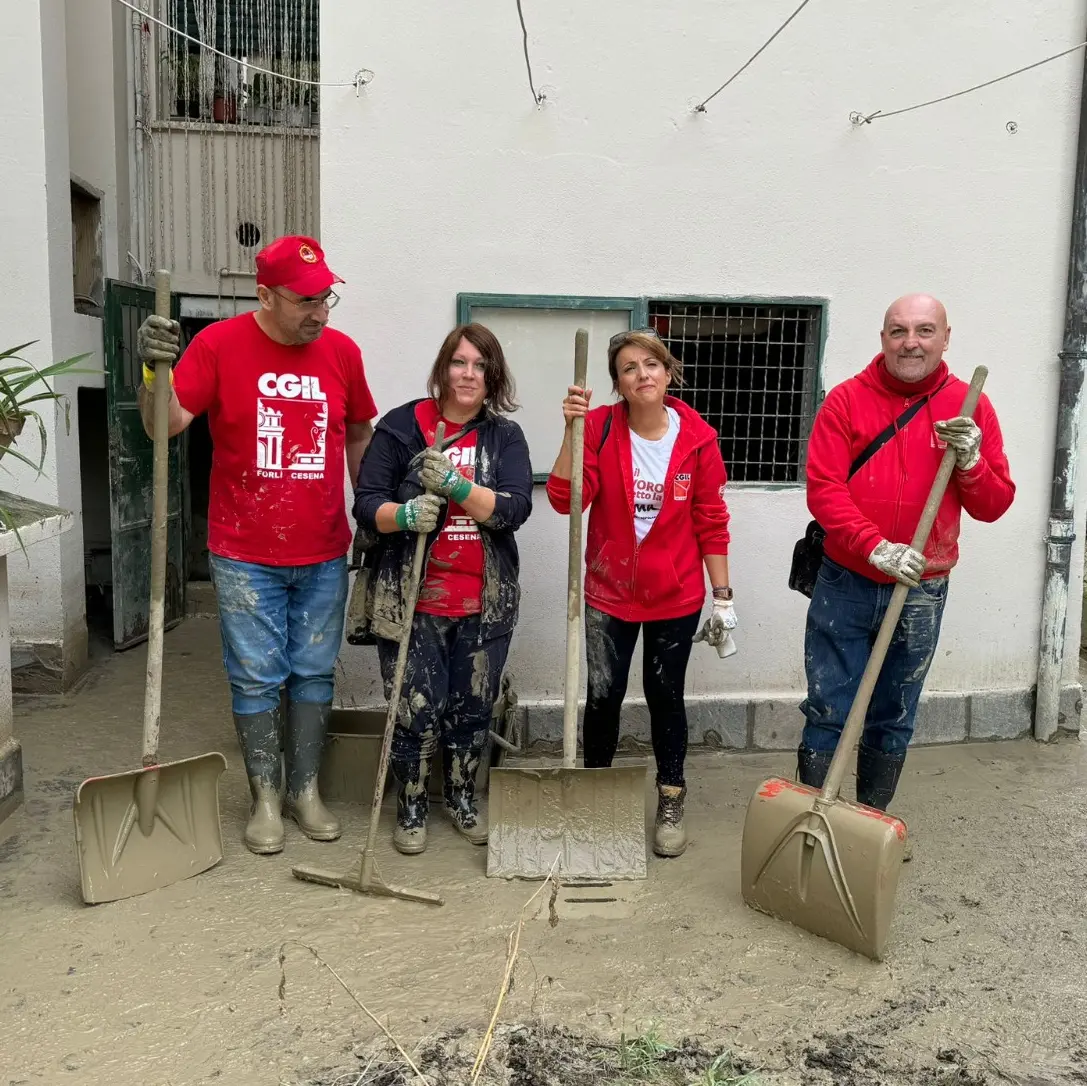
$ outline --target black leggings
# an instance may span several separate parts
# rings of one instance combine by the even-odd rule
[[[643,689],[649,710],[658,784],[684,786],[683,770],[687,746],[687,721],[684,702],[685,674],[701,610],[679,618],[641,623],[621,621],[587,605],[585,611],[586,651],[588,670],[587,702],[584,718],[584,763],[586,768],[605,768],[611,766],[619,741],[621,707],[626,692],[630,666],[640,629],[643,637]]]

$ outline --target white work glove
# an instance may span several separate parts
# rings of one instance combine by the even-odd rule
[[[443,499],[436,494],[424,493],[399,506],[396,511],[396,523],[401,530],[412,531],[422,534],[428,533],[436,529]]]
[[[737,652],[732,632],[738,624],[733,602],[714,599],[711,613],[700,630],[693,638],[694,643],[705,641],[717,650],[719,658],[723,659]]]
[[[867,561],[885,574],[910,587],[918,587],[923,573],[926,567],[926,561],[923,555],[907,544],[883,540],[874,548]]]
[[[939,438],[955,450],[957,469],[964,472],[972,469],[980,461],[980,447],[982,439],[982,432],[972,419],[962,416],[935,422],[934,428]]]

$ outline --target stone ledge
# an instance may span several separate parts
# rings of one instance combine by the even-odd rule
[[[52,695],[69,693],[86,674],[90,666],[88,655],[88,636],[85,623],[79,630],[71,631],[64,642],[52,642],[34,643],[14,639],[11,648],[11,681],[13,695]]]
[[[746,699],[732,698],[710,699],[687,699],[688,741],[691,746],[704,746],[712,749],[743,750],[752,748],[750,710],[756,704]],[[562,744],[563,705],[556,702],[521,703],[519,707],[524,714],[524,733],[528,743]],[[650,718],[644,699],[629,699],[623,704],[620,739],[647,746],[651,741]],[[579,731],[582,725],[584,702],[579,705],[578,721]]]
[[[23,768],[21,746],[17,740],[10,739],[0,747],[0,822],[2,822],[20,806],[23,801]]]
[[[803,721],[799,708],[803,693],[791,695],[778,694],[762,698],[688,698],[689,746],[710,749],[765,751],[794,750],[799,742]],[[1031,734],[1034,697],[1031,689],[959,692],[936,691],[922,695],[913,743],[923,745],[1017,738]],[[562,740],[562,704],[557,702],[522,702],[518,708],[523,712],[526,745],[553,746]],[[651,741],[648,711],[644,699],[629,699],[623,704],[620,743],[646,747]],[[1060,728],[1067,732],[1078,733],[1083,707],[1083,686],[1071,683],[1062,690]],[[579,706],[579,730],[584,707]]]

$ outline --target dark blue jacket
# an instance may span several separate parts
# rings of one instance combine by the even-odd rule
[[[377,509],[386,502],[404,503],[423,492],[418,473],[427,443],[414,415],[418,399],[391,410],[379,421],[362,462],[355,490],[354,516],[359,526],[359,541],[367,555],[365,564],[370,570],[367,610],[374,635],[398,641],[404,624],[404,586],[408,583],[417,535],[413,532],[379,533],[376,524]],[[495,510],[479,527],[485,555],[480,635],[483,640],[511,633],[517,621],[520,597],[518,550],[514,533],[530,517],[532,502],[532,474],[527,443],[520,427],[511,420],[486,408],[466,426],[477,431],[475,482],[496,492]],[[437,529],[427,537],[427,555],[448,514],[448,504],[443,505]]]

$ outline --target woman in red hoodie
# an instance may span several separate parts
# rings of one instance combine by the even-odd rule
[[[571,386],[562,403],[567,432],[547,484],[548,499],[558,513],[569,514],[573,419],[585,416],[583,504],[589,511],[585,560],[585,632],[588,679],[583,742],[585,768],[610,767],[618,745],[621,709],[639,629],[643,640],[643,688],[650,716],[659,795],[653,851],[662,856],[680,856],[688,844],[683,819],[687,730],[683,690],[692,641],[707,641],[724,657],[736,651],[731,634],[736,625],[727,559],[729,514],[724,499],[726,474],[715,430],[692,408],[666,393],[670,384],[681,382],[681,362],[673,357],[653,330],[645,329],[614,335],[608,349],[609,371],[619,402],[589,411],[591,390]],[[713,612],[695,637],[705,596],[704,564],[713,590]]]

